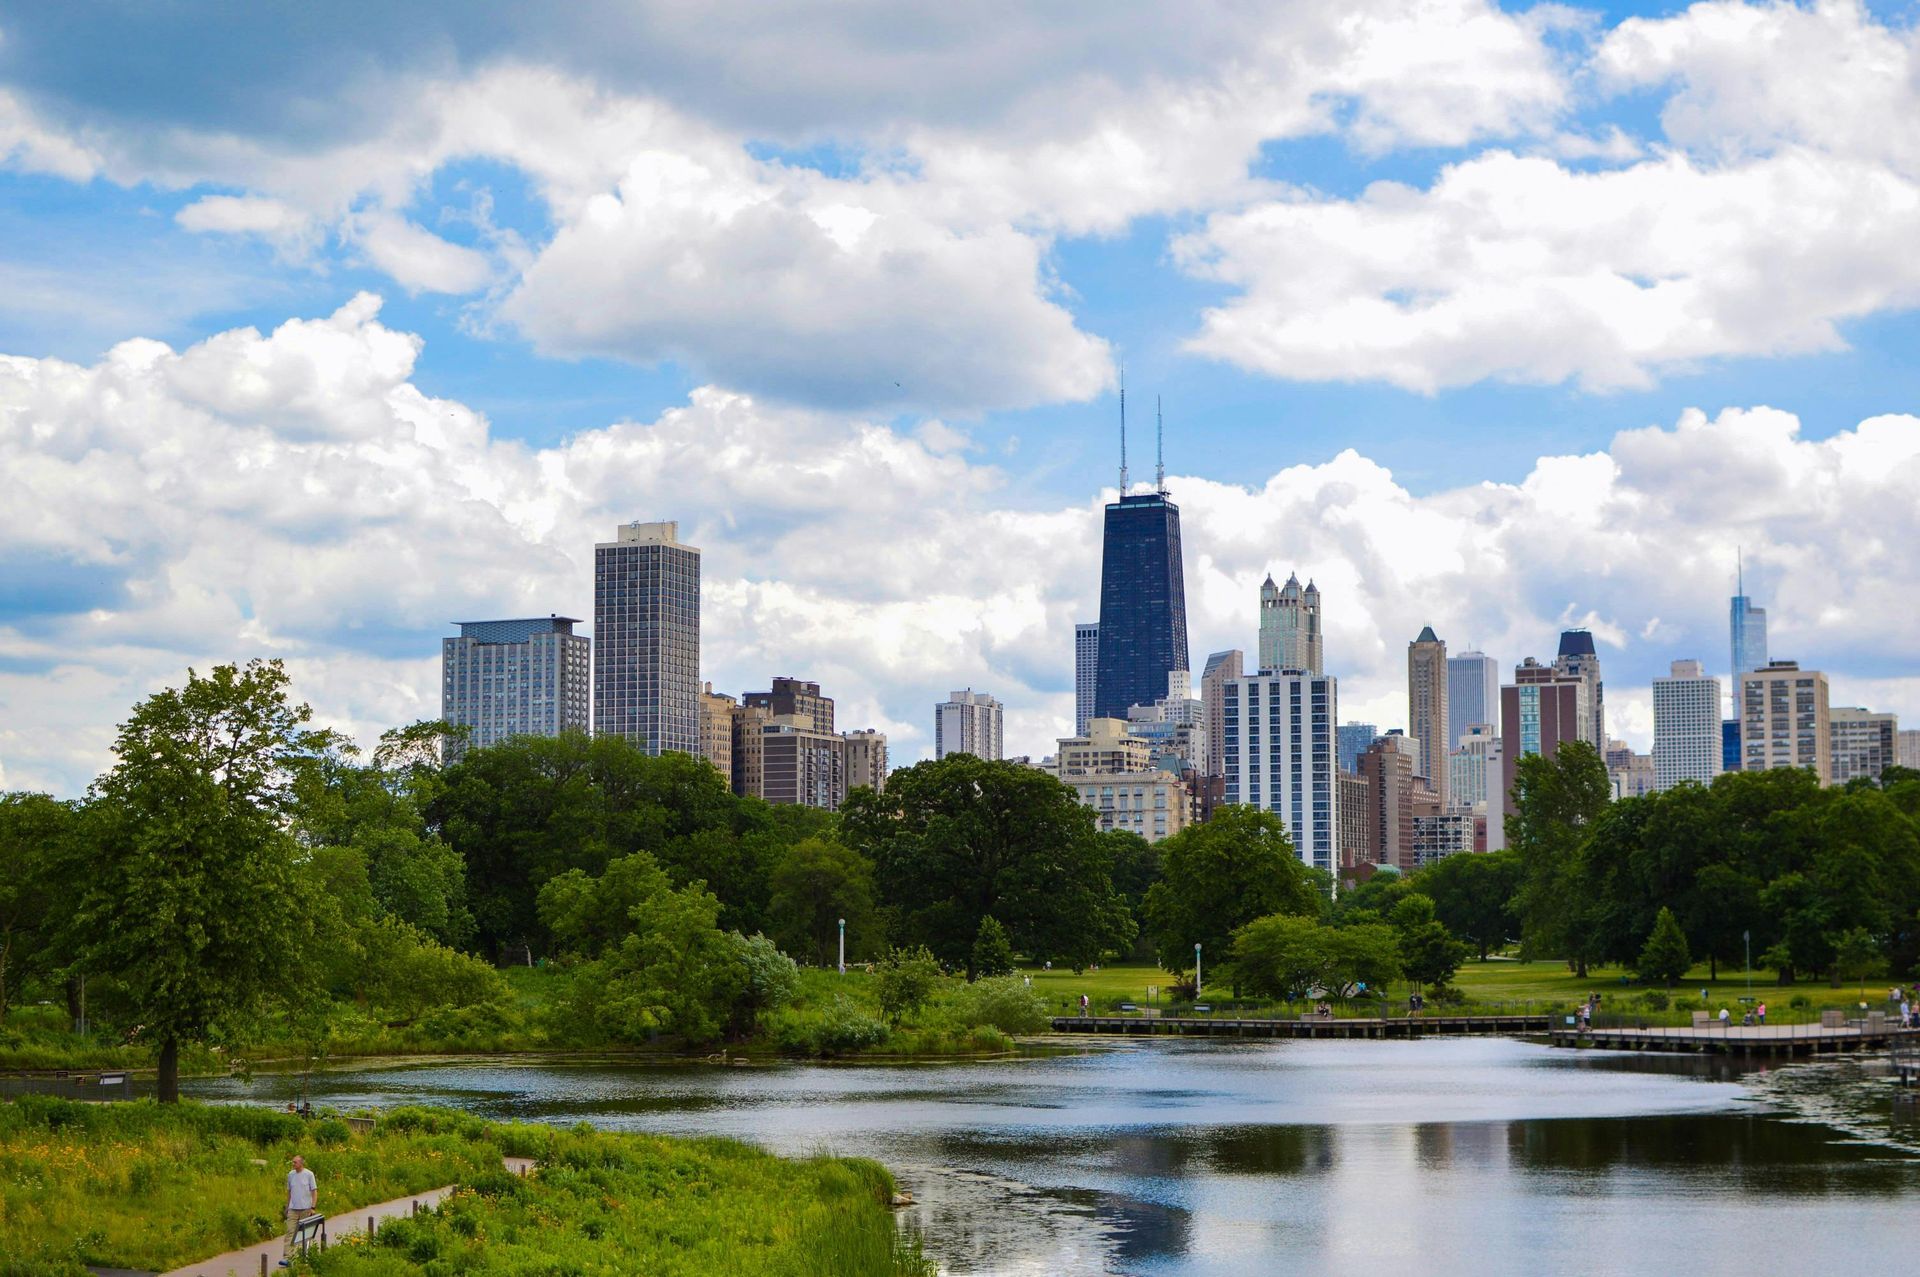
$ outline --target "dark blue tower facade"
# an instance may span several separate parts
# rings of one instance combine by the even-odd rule
[[[1105,506],[1097,672],[1094,693],[1094,717],[1126,718],[1129,705],[1151,703],[1168,695],[1168,672],[1190,669],[1179,510],[1163,492],[1126,496]]]

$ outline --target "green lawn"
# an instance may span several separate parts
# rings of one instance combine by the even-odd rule
[[[1642,1014],[1648,1010],[1642,996],[1648,991],[1620,967],[1592,968],[1586,978],[1575,977],[1562,962],[1494,959],[1487,962],[1469,961],[1458,972],[1453,983],[1467,995],[1470,1010],[1522,1012],[1572,1006],[1593,992],[1601,995],[1603,1012]],[[1161,990],[1154,1004],[1164,1004],[1172,976],[1149,965],[1110,966],[1076,975],[1071,970],[1021,967],[1055,1014],[1076,1014],[1080,995],[1087,994],[1096,1012],[1112,1013],[1123,1001],[1146,1007],[1150,985]],[[1770,1024],[1816,1020],[1822,1006],[1856,1009],[1863,996],[1858,985],[1833,990],[1820,982],[1779,985],[1771,971],[1754,971],[1751,988],[1754,999],[1768,1002]],[[1745,973],[1723,967],[1717,980],[1709,979],[1704,963],[1671,992],[1669,1018],[1680,1020],[1693,1009],[1719,1010],[1723,1004],[1738,1015],[1749,989]],[[1232,994],[1225,984],[1210,984],[1202,993],[1208,1002],[1226,1001]],[[1864,998],[1873,1009],[1885,1009],[1885,987],[1868,986]],[[1396,1007],[1404,1007],[1405,985],[1392,989]],[[1798,996],[1810,1005],[1796,1008],[1788,1004]],[[1704,1003],[1698,994],[1704,986],[1710,993]]]

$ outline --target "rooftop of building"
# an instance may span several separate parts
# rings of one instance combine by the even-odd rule
[[[1415,643],[1436,643],[1440,642],[1431,625],[1425,625],[1416,639]]]
[[[1561,632],[1558,656],[1597,655],[1591,631],[1584,629],[1571,629]]]

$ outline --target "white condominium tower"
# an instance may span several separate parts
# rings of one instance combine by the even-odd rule
[[[1076,734],[1083,736],[1087,733],[1089,721],[1094,717],[1096,682],[1099,654],[1099,627],[1097,623],[1077,623],[1075,629],[1075,658]]]
[[[985,760],[1000,760],[1003,756],[1003,705],[989,694],[964,689],[951,692],[948,700],[936,706],[935,737],[935,757],[943,758],[951,754],[969,754]]]
[[[1694,660],[1672,661],[1670,676],[1653,680],[1654,739],[1652,753],[1655,788],[1665,790],[1687,780],[1709,782],[1722,771],[1722,704],[1719,680],[1706,674],[1701,662]]]
[[[1279,815],[1287,824],[1297,853],[1304,864],[1331,872],[1338,870],[1339,800],[1337,758],[1337,682],[1328,675],[1264,672],[1225,681],[1223,714],[1225,802],[1248,804]]]

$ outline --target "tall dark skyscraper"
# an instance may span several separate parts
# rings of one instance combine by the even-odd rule
[[[1148,704],[1168,694],[1168,674],[1173,670],[1190,671],[1179,510],[1164,490],[1164,467],[1156,465],[1156,492],[1128,496],[1123,389],[1122,394],[1122,462],[1119,500],[1105,506],[1097,673],[1094,691],[1094,717],[1126,718],[1129,705]]]

